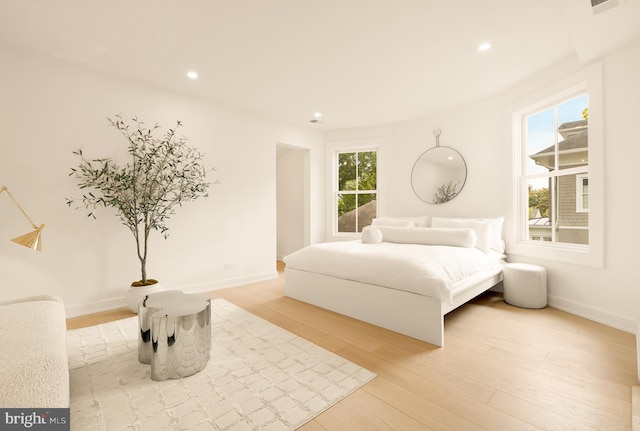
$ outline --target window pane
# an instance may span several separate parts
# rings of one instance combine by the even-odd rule
[[[557,219],[556,242],[575,244],[589,244],[588,231],[589,217],[588,212],[584,212],[577,208],[576,190],[575,183],[575,175],[565,175],[557,177],[557,194],[556,205]]]
[[[356,232],[356,194],[338,194],[338,200],[337,204],[338,214],[338,232]]]
[[[587,94],[558,105],[558,135],[559,169],[565,169],[588,165],[588,129],[587,110],[588,105]]]
[[[376,153],[375,151],[371,151],[367,152],[362,152],[358,153],[358,190],[377,190],[376,170],[377,166]]]
[[[556,136],[555,109],[551,108],[542,112],[527,117],[525,144],[526,146],[525,174],[529,175],[548,172],[554,169],[555,165],[555,154]]]
[[[376,193],[370,193],[366,194],[358,194],[358,232],[362,231],[363,227],[371,225],[373,219],[377,217],[376,198]]]
[[[357,186],[356,179],[356,153],[338,153],[338,191],[355,190]]]
[[[550,108],[542,112],[527,117],[526,130],[526,175],[530,175],[558,169],[565,169],[588,165],[588,98],[586,94],[560,104],[555,108]],[[556,149],[558,158],[556,161]]]
[[[560,243],[579,244],[587,245],[589,243],[588,236],[588,230],[589,220],[587,212],[582,212],[577,206],[575,180],[575,175],[565,175],[557,177],[554,181],[551,177],[546,180],[529,180],[528,185],[528,199],[529,207],[528,230],[528,239],[539,241],[551,241]],[[584,203],[588,203],[586,196]],[[550,183],[545,185],[545,181]]]
[[[550,178],[543,180],[533,180],[528,182],[528,207],[529,211],[528,226],[528,239],[540,241],[552,241],[552,236],[550,214],[550,203],[549,184]]]
[[[376,197],[376,193],[365,193],[361,194],[338,194],[338,232],[361,232],[364,227],[370,225],[373,219],[377,217]]]

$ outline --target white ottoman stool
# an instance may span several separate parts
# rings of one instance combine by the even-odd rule
[[[520,263],[507,263],[503,268],[503,276],[504,298],[505,302],[512,305],[525,308],[544,308],[547,304],[547,293],[546,272],[545,268],[535,265]]]

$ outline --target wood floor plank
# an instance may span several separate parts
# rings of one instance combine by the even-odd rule
[[[594,391],[594,387],[588,382],[572,379],[558,373],[552,375],[542,372],[537,368],[524,367],[520,362],[511,363],[509,358],[498,358],[494,357],[484,362],[466,362],[466,368],[459,368],[458,364],[464,363],[462,358],[439,364],[443,368],[449,367],[451,372],[458,372],[472,375],[477,381],[500,391],[524,398],[548,397],[556,400],[557,404],[545,407],[552,410],[567,405],[578,405],[588,409],[609,411],[621,417],[629,416],[628,394],[625,400]]]
[[[300,428],[305,431],[362,430],[523,430],[632,430],[632,415],[638,415],[631,405],[632,387],[637,388],[635,336],[549,307],[533,310],[518,308],[505,303],[499,293],[489,292],[445,316],[445,347],[441,348],[283,296],[285,279],[281,278],[211,292],[212,298],[223,298],[269,321],[378,374],[375,379]],[[93,325],[135,315],[125,309],[67,320],[68,329]]]
[[[433,360],[433,355],[440,355],[443,349],[436,352],[428,352],[422,355],[414,355],[408,356],[393,346],[386,346],[374,352],[376,357],[384,359],[395,366],[391,369],[396,380],[403,379],[406,387],[413,385],[432,388],[437,387],[445,388],[452,392],[467,396],[478,402],[485,403],[490,399],[495,391],[494,388],[479,381],[473,376],[468,376],[458,369],[439,365],[449,363],[447,358],[437,361]],[[400,376],[400,373],[405,373],[405,376]]]
[[[632,389],[632,421],[633,431],[640,431],[640,386],[634,386]]]
[[[425,423],[431,423],[439,429],[447,424],[433,422],[432,414],[423,408],[423,404],[431,399],[438,401],[437,408],[441,411],[448,411],[446,415],[440,414],[441,420],[449,421],[452,413],[456,417],[455,424],[460,427],[455,429],[465,430],[470,429],[534,431],[538,429],[518,419],[511,415],[492,408],[486,404],[477,402],[472,399],[445,391],[440,391],[434,394],[432,391],[418,398],[409,390],[392,382],[382,378],[376,380],[365,386],[364,390],[373,394],[399,409],[403,410]],[[407,403],[407,399],[412,401]]]
[[[424,416],[429,410],[428,406],[424,404],[420,406],[423,413],[422,417],[416,418],[413,409],[404,407],[412,402],[412,398],[405,398],[403,407],[399,409],[397,408],[389,408],[389,404],[365,390],[361,390],[348,397],[340,403],[352,414],[355,414],[364,419],[365,424],[373,429],[386,430],[384,429],[401,431],[410,430],[433,430],[444,431],[460,429],[466,429],[470,431],[475,431],[474,429],[461,427],[455,428],[455,425],[448,423],[444,420],[446,427],[438,426],[443,423],[442,419],[436,420],[433,415],[426,418]],[[461,418],[457,418],[456,423],[467,423]],[[382,381],[374,379],[371,383],[378,385]],[[349,428],[331,428],[334,429],[351,429]]]
[[[602,426],[591,427],[579,421],[573,419],[569,416],[562,415],[552,410],[535,408],[529,401],[498,391],[490,403],[490,406],[500,410],[506,411],[523,421],[540,430],[549,431],[589,431],[604,430],[611,431],[614,429]]]
[[[434,429],[440,431],[455,431],[459,430],[476,431],[482,431],[483,428],[469,420],[447,409],[423,396],[417,394],[413,391],[397,384],[380,377],[373,380],[364,388],[363,392],[369,393],[383,405],[390,405],[405,413],[429,429]]]

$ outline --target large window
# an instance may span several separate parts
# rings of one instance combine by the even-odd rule
[[[338,152],[336,158],[337,162],[336,215],[337,233],[352,233],[361,232],[364,227],[371,224],[372,219],[377,216],[377,153],[374,149],[367,151]]]
[[[525,182],[527,190],[526,202],[527,208],[526,238],[530,240],[575,244],[589,244],[589,217],[584,205],[588,198],[586,183],[588,179],[589,164],[588,121],[588,94],[579,94],[523,116],[522,141],[521,140],[524,171],[521,180]],[[579,177],[584,185],[577,196],[576,182]]]
[[[513,236],[507,243],[509,253],[570,263],[599,267],[603,266],[604,222],[604,162],[602,83],[601,64],[596,63],[522,100],[512,107],[514,155]]]

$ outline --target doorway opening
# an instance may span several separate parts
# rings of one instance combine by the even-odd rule
[[[276,197],[277,243],[276,252],[278,261],[282,261],[285,256],[310,244],[310,235],[309,158],[310,150],[278,143],[276,149]]]

